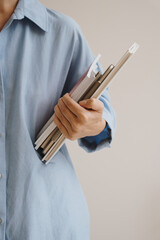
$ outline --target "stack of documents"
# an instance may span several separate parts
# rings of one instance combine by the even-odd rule
[[[98,98],[109,85],[111,81],[116,74],[128,59],[136,52],[139,47],[138,43],[134,43],[127,51],[122,57],[118,63],[114,66],[113,64],[110,65],[102,75],[98,70],[98,63],[100,56],[99,54],[96,59],[93,62],[87,71],[77,83],[73,88],[70,93],[71,97],[77,102],[81,101],[82,100],[92,98],[90,97]],[[65,137],[60,131],[56,125],[53,120],[54,118],[54,113],[41,130],[38,135],[35,144],[35,148],[41,156],[43,158],[41,159],[43,163],[47,164],[56,153],[62,145],[64,142],[66,138]]]

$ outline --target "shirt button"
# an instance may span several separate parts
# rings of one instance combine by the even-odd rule
[[[2,219],[0,217],[0,225],[2,223]]]
[[[2,178],[2,174],[0,172],[0,180]]]

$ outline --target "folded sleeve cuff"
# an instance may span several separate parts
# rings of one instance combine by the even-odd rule
[[[79,139],[78,138],[78,142],[79,146],[80,146],[87,152],[93,152],[99,150],[104,147],[110,147],[110,144],[112,140],[111,132],[111,128],[109,126],[107,122],[106,121],[106,126],[104,130],[102,132],[95,136],[89,136]]]
[[[105,129],[99,134],[95,136],[92,136],[78,139],[78,143],[80,147],[81,147],[87,152],[92,152],[97,151],[101,149],[106,147],[110,148],[111,147],[111,143],[113,139],[116,129],[116,115],[114,110],[110,102],[110,97],[108,92],[108,88],[106,88],[106,89],[102,95],[98,98],[104,103],[104,108],[102,116],[105,120],[107,124],[106,125]]]

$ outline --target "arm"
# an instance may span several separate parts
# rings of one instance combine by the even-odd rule
[[[106,89],[103,93],[99,98],[99,100],[103,102],[104,106],[104,108],[102,118],[104,118],[106,122],[106,126],[104,130],[99,134],[95,136],[78,139],[78,143],[82,148],[88,152],[91,152],[99,150],[105,147],[111,147],[111,143],[113,139],[116,129],[116,115],[114,110],[110,102],[110,97],[109,92],[107,87]]]
[[[76,83],[86,71],[94,59],[94,57],[89,47],[87,42],[84,37],[79,26],[76,22],[72,21],[73,33],[73,37],[74,41],[72,44],[72,59],[68,73],[65,85],[62,93],[62,97],[55,108],[56,117],[54,120],[56,124],[64,135],[68,138],[72,140],[77,139],[80,146],[84,148],[88,152],[94,151],[106,146],[109,147],[115,131],[115,114],[113,109],[110,103],[110,99],[108,89],[106,89],[99,99],[94,99],[94,104],[88,108],[92,108],[92,117],[88,110],[86,110],[87,106],[73,103],[65,93],[69,92]],[[86,115],[89,123],[85,125],[84,122],[86,122]],[[81,119],[78,123],[76,118]],[[69,109],[66,107],[70,105]],[[101,68],[99,64],[100,72]],[[79,126],[79,131],[77,127],[77,126]],[[95,113],[93,116],[93,111]],[[96,119],[98,115],[98,120]],[[84,129],[86,125],[86,130]],[[87,116],[90,115],[90,117]]]

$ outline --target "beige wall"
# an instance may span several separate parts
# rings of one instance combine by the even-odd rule
[[[68,0],[56,0],[40,1],[48,7],[62,12],[74,18],[79,24],[95,56],[100,52],[102,54],[101,63],[104,68],[112,63],[115,64],[130,45],[135,41],[140,44],[140,48],[136,54],[127,64],[116,78],[110,87],[110,91],[111,101],[117,116],[117,129],[114,140],[110,149],[105,149],[95,153],[88,154],[77,145],[77,141],[72,143],[68,141],[67,145],[88,204],[91,218],[91,240],[160,240],[160,106],[160,98],[159,94],[160,88],[160,79],[159,74],[160,66],[159,62],[160,48],[160,0],[101,0],[97,1],[93,0],[84,1]]]

